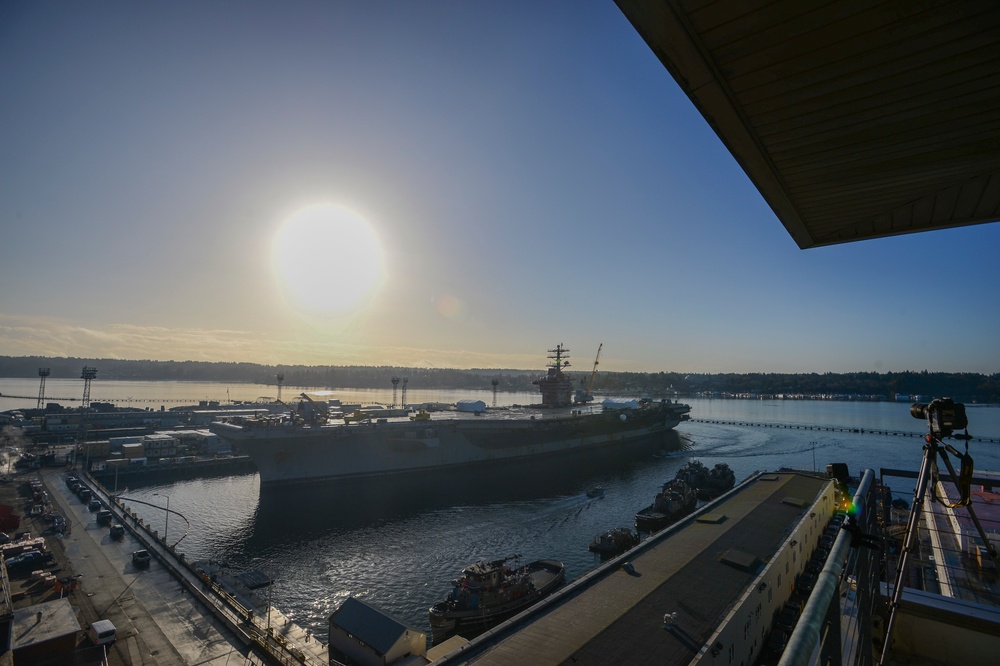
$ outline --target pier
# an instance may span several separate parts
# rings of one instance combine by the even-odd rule
[[[125,530],[130,541],[126,550],[145,548],[152,555],[153,563],[149,569],[138,570],[131,564],[113,564],[102,571],[83,571],[82,585],[87,596],[99,594],[103,597],[96,606],[119,627],[119,663],[136,665],[146,663],[194,663],[182,653],[198,643],[190,637],[193,623],[203,643],[221,654],[206,658],[201,652],[198,663],[241,663],[316,666],[330,664],[327,647],[269,603],[263,608],[257,607],[244,596],[238,595],[221,579],[213,580],[195,567],[177,547],[180,539],[171,543],[147,525],[129,506],[125,498],[115,497],[93,479],[87,478],[87,484]],[[105,527],[95,527],[94,516],[62,482],[63,476],[58,470],[48,470],[43,474],[50,494],[73,527],[67,538],[75,531],[86,532],[76,540],[86,545],[80,553],[87,568],[102,554],[109,556]],[[181,619],[163,614],[181,603],[194,605]],[[245,662],[228,661],[234,650],[243,655]],[[76,549],[67,546],[67,554],[76,565]],[[137,613],[136,604],[148,608],[149,612]],[[144,653],[152,653],[156,659],[144,658]],[[231,644],[219,647],[227,639]],[[209,634],[219,632],[214,639]]]

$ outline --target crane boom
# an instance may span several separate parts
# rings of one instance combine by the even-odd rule
[[[586,388],[587,393],[592,396],[592,391],[597,372],[599,361],[599,359],[603,345],[603,343],[600,343],[595,359],[593,367],[592,373],[587,383]]]
[[[592,372],[585,384],[581,378],[581,387],[577,389],[574,399],[574,403],[586,403],[593,400],[592,391],[597,372],[598,365],[603,343],[600,343],[594,363]]]

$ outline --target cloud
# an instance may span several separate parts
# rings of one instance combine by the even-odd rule
[[[254,331],[223,329],[188,329],[118,324],[103,326],[87,326],[52,318],[0,314],[0,354],[11,356],[73,357],[184,361],[247,362],[271,365],[292,364],[345,366],[354,365],[442,368],[494,368],[517,369],[542,367],[541,355],[493,354],[478,351],[405,347],[375,347],[331,341],[297,340],[267,338]]]

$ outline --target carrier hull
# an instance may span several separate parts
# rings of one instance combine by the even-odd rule
[[[437,470],[579,455],[653,437],[677,426],[690,410],[685,404],[662,402],[638,410],[604,411],[599,408],[552,410],[521,408],[490,410],[484,415],[448,413],[426,420],[380,419],[374,421],[309,425],[297,422],[251,421],[212,424],[211,429],[253,460],[259,472],[262,487],[419,474]]]

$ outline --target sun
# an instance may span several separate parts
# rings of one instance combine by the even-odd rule
[[[379,239],[369,223],[354,211],[333,204],[324,204],[303,209],[285,220],[275,235],[272,246],[272,264],[285,298],[299,308],[314,314],[339,314],[351,312],[369,300],[380,286],[383,278],[383,258]]]

